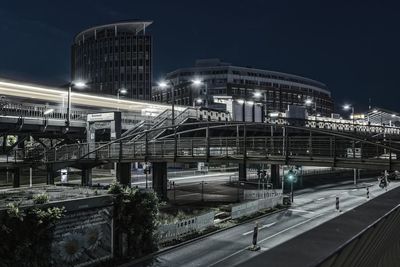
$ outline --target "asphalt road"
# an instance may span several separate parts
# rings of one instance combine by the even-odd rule
[[[365,186],[369,184],[370,198],[373,198],[381,194],[386,193],[384,189],[379,188],[377,182],[373,181],[370,183],[360,183],[358,187],[351,185],[346,185],[330,186],[326,185],[321,188],[309,189],[304,193],[295,197],[295,201],[292,207],[288,210],[277,213],[258,219],[259,228],[258,241],[262,251],[267,250],[300,234],[311,229],[316,226],[331,219],[368,201],[366,197],[366,191]],[[252,221],[193,242],[183,246],[162,253],[147,261],[130,266],[233,266],[261,253],[249,251],[248,248],[252,243],[253,228],[256,222]],[[336,211],[335,204],[336,196],[339,196],[341,212]],[[400,185],[398,182],[391,182],[388,189],[389,190]]]

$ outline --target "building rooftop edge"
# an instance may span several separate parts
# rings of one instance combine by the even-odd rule
[[[150,20],[127,20],[125,21],[120,21],[112,23],[100,25],[93,26],[84,30],[81,31],[74,36],[73,40],[74,40],[75,43],[80,36],[97,29],[110,28],[108,27],[121,26],[131,25],[134,26],[141,26],[144,28],[149,26],[154,22]],[[139,28],[141,31],[140,27],[136,27]]]
[[[178,72],[201,69],[208,69],[225,68],[253,70],[256,71],[268,72],[276,74],[280,74],[301,79],[313,82],[320,85],[322,87],[326,87],[324,88],[319,88],[325,90],[330,93],[329,87],[325,84],[319,81],[309,78],[294,74],[287,73],[283,72],[269,70],[256,68],[252,68],[239,66],[229,65],[219,65],[217,66],[196,66],[192,67],[180,68],[166,74],[167,77]]]

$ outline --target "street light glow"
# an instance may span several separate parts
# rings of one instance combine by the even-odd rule
[[[348,110],[352,108],[351,107],[349,104],[345,104],[343,107],[344,110]]]
[[[306,99],[305,102],[306,105],[311,105],[313,103],[312,99]]]
[[[126,94],[128,92],[127,89],[123,88],[121,88],[120,90],[119,88],[119,93],[122,94]]]
[[[78,88],[85,88],[86,87],[86,83],[82,81],[76,81],[78,82],[74,82],[73,85]]]
[[[162,88],[165,88],[169,85],[164,81],[161,82],[160,81],[158,85]]]
[[[244,102],[244,100],[240,99],[236,101],[240,104],[243,104]]]
[[[379,110],[375,109],[374,108],[373,113],[378,113],[378,111]]]
[[[196,103],[200,104],[204,101],[202,99],[198,98],[197,100],[196,98]]]
[[[199,79],[194,79],[196,80],[192,80],[192,82],[195,86],[199,86],[203,84],[203,82]]]
[[[259,98],[262,96],[261,92],[254,92],[253,96],[254,94],[254,97]]]
[[[252,105],[255,103],[252,101],[247,101],[247,104]]]

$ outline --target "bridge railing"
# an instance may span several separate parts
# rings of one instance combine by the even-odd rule
[[[45,112],[49,108],[45,106],[32,106],[20,104],[12,103],[8,103],[0,108],[0,114],[6,116],[30,117],[50,118],[53,119],[66,119],[66,113],[64,109],[54,109],[51,113],[45,114]],[[79,110],[71,110],[71,120],[86,120],[87,113]]]
[[[343,137],[329,136],[313,136],[312,138],[304,136],[290,136],[286,137],[278,136],[269,136],[265,137],[215,137],[209,138],[201,137],[179,138],[176,143],[174,139],[166,139],[156,140],[149,142],[142,141],[128,142],[81,144],[67,145],[51,150],[46,153],[46,160],[52,162],[69,161],[82,159],[113,160],[128,160],[152,158],[197,157],[224,158],[240,159],[247,158],[292,158],[299,157],[311,159],[315,158],[338,159],[352,159],[361,160],[373,159],[377,161],[392,161],[397,160],[400,154],[383,147],[378,144],[358,142]]]

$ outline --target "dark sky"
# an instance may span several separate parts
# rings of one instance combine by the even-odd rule
[[[76,0],[60,1],[24,0],[2,1],[0,8],[0,77],[8,77],[55,85],[63,84],[69,79],[70,45],[74,35],[87,27],[127,19],[138,19],[153,20],[154,24],[149,29],[154,37],[154,80],[161,78],[164,74],[178,67],[192,66],[195,59],[217,57],[236,65],[249,66],[297,74],[324,82],[330,87],[337,106],[345,102],[353,103],[359,108],[368,106],[368,98],[372,99],[373,105],[382,106],[400,111],[398,103],[400,99],[399,73],[400,67],[400,22],[399,7],[395,1],[322,1],[212,0],[134,0],[94,1]]]

